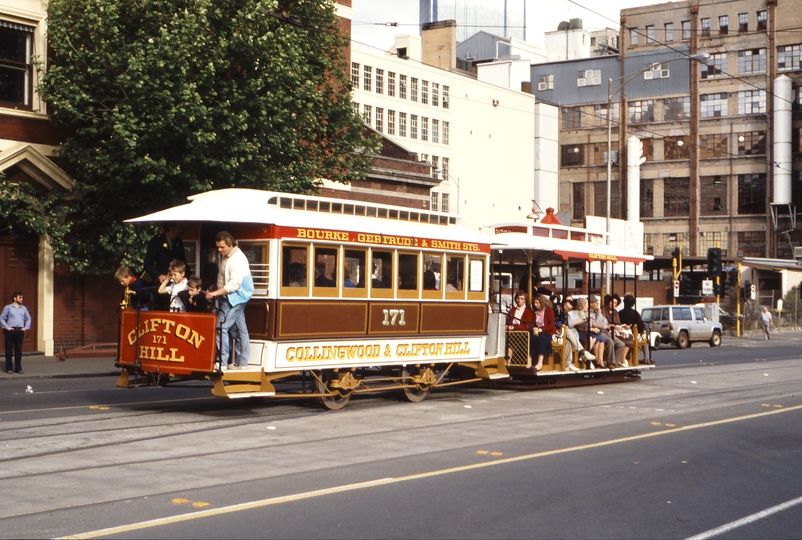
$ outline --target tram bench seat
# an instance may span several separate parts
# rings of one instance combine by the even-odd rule
[[[505,334],[506,340],[506,348],[507,354],[506,365],[527,368],[532,368],[536,361],[535,357],[534,362],[530,352],[530,332],[523,330],[507,330]],[[565,329],[561,327],[552,337],[552,353],[548,358],[544,358],[543,366],[541,372],[566,371],[566,365],[565,361],[566,349]],[[573,360],[576,361],[576,355]]]
[[[634,324],[630,327],[633,337],[629,345],[629,350],[626,357],[629,367],[636,367],[643,363],[641,359],[641,353],[643,348],[648,346],[648,338],[646,333],[642,334],[638,334],[637,325]]]

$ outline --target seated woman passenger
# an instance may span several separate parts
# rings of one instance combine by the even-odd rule
[[[588,348],[593,351],[597,364],[602,368],[605,366],[603,358],[606,339],[598,333],[589,332],[588,321],[589,316],[588,311],[588,301],[584,298],[580,298],[576,300],[576,309],[569,313],[568,323],[569,327],[577,331],[580,341],[587,344]]]
[[[527,330],[530,334],[530,352],[537,355],[537,363],[534,367],[536,371],[541,371],[543,363],[544,356],[551,353],[551,342],[552,336],[556,331],[553,312],[547,299],[542,296],[535,299],[535,310],[530,309],[527,305],[528,301],[526,295],[523,291],[517,291],[515,296],[514,303],[507,316],[506,325],[508,330]]]

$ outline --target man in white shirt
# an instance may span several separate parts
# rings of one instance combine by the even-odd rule
[[[250,345],[244,310],[247,302],[252,296],[254,288],[247,257],[237,246],[237,242],[231,234],[222,230],[215,239],[219,255],[217,287],[214,291],[206,292],[207,301],[218,298],[218,345],[221,361],[220,369],[225,371],[228,363],[232,339],[235,340],[235,363],[232,369],[247,369]]]

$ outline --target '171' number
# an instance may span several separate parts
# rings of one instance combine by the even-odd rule
[[[384,309],[383,312],[384,318],[382,324],[385,326],[405,326],[405,311],[402,309]]]

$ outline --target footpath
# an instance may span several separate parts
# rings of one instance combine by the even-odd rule
[[[71,358],[59,362],[57,357],[33,353],[23,354],[22,363],[24,374],[7,374],[4,369],[0,373],[0,380],[17,379],[76,378],[86,377],[119,376],[120,370],[114,366],[115,357]],[[744,336],[737,338],[727,335],[723,337],[724,344],[763,342],[762,330],[751,330],[746,332]],[[772,338],[779,340],[784,340],[784,338],[802,337],[802,331],[789,328],[784,328],[780,330],[772,332]]]

